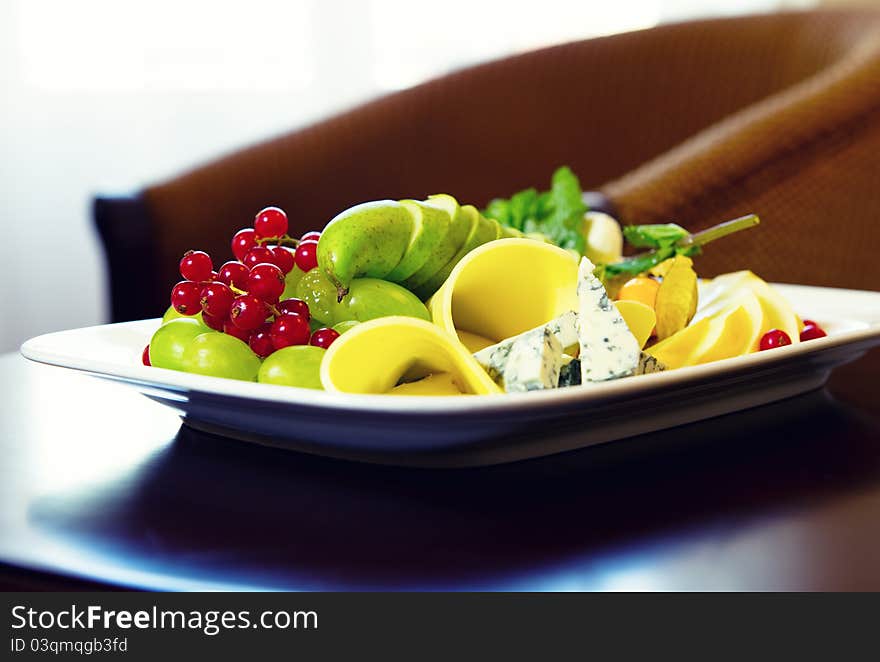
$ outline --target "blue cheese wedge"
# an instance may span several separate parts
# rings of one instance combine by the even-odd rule
[[[474,354],[475,358],[495,381],[499,381],[502,377],[509,359],[511,350],[516,343],[532,334],[541,333],[545,329],[554,335],[563,348],[576,347],[579,342],[576,324],[577,315],[574,311],[568,311],[546,324],[485,348]]]
[[[577,386],[581,385],[581,368],[579,359],[574,359],[561,367],[558,383],[558,388],[573,386]]]
[[[558,383],[559,388],[574,386],[578,386],[582,384],[581,363],[579,359],[571,359],[571,357],[564,357],[569,361],[561,367]],[[663,371],[667,369],[664,364],[652,356],[641,351],[638,365],[634,373],[636,375],[640,375]]]
[[[508,355],[502,379],[505,392],[521,392],[554,388],[558,385],[560,370],[564,362],[563,344],[546,326],[521,336],[513,344]]]
[[[641,351],[639,344],[616,307],[609,298],[603,284],[593,273],[594,265],[586,258],[582,258],[579,268],[577,290],[579,306],[577,322],[577,331],[579,340],[582,383],[605,381],[634,375],[639,365]]]
[[[641,375],[664,371],[668,368],[656,358],[645,352],[641,352],[638,365],[635,371],[635,375]]]

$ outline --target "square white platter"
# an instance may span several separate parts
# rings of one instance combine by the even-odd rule
[[[132,386],[150,398],[180,412],[186,424],[197,429],[242,440],[335,457],[372,462],[420,466],[475,466],[527,459],[629,437],[755,407],[821,387],[834,367],[855,360],[880,341],[880,292],[776,284],[775,288],[788,299],[801,317],[818,321],[829,334],[824,338],[707,364],[598,384],[529,393],[462,397],[420,397],[351,395],[214,378],[142,366],[141,352],[159,323],[158,319],[90,327],[48,334],[28,340],[21,348],[22,355],[34,361],[75,370]]]

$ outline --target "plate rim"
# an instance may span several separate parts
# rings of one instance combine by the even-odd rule
[[[168,391],[201,393],[212,396],[252,400],[276,405],[387,414],[423,415],[486,414],[539,409],[555,409],[648,393],[664,387],[675,388],[709,379],[772,366],[829,350],[851,345],[862,353],[880,342],[880,319],[860,319],[856,316],[840,320],[861,327],[841,330],[822,338],[777,348],[770,352],[759,352],[699,365],[579,387],[522,393],[507,393],[465,397],[397,396],[382,394],[348,394],[211,377],[146,366],[134,361],[129,365],[85,359],[52,349],[51,344],[64,337],[111,328],[146,328],[158,322],[159,318],[90,326],[43,334],[29,339],[21,345],[20,352],[26,359],[140,387]],[[808,290],[873,299],[880,313],[880,292],[777,283],[770,283],[774,287]],[[133,355],[140,352],[142,348],[133,348]]]

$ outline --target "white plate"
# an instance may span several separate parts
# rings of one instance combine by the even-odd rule
[[[822,386],[833,367],[857,359],[871,346],[880,344],[880,293],[789,285],[775,285],[802,317],[816,320],[829,332],[826,338],[708,364],[588,386],[529,393],[463,397],[418,397],[349,395],[215,378],[141,366],[141,353],[160,320],[148,320],[78,329],[39,336],[24,343],[20,352],[30,360],[83,371],[133,386],[151,398],[180,411],[191,427],[240,439],[325,455],[375,462],[429,466],[466,466],[498,463],[540,456],[650,432],[771,402]]]

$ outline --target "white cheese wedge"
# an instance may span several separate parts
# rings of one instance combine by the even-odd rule
[[[580,346],[581,375],[583,383],[605,381],[634,375],[638,367],[641,353],[639,343],[610,299],[602,283],[593,273],[594,265],[586,258],[582,258],[579,268],[577,290],[579,305],[577,329]]]
[[[497,381],[502,378],[513,346],[522,339],[536,333],[541,334],[545,328],[555,337],[564,349],[577,346],[579,342],[576,324],[577,314],[573,311],[568,311],[544,325],[504,340],[496,344],[474,353],[474,357],[493,379]]]
[[[559,380],[560,370],[564,362],[563,346],[557,337],[547,327],[530,332],[512,344],[503,374],[503,384],[506,392],[521,392],[556,388]]]

